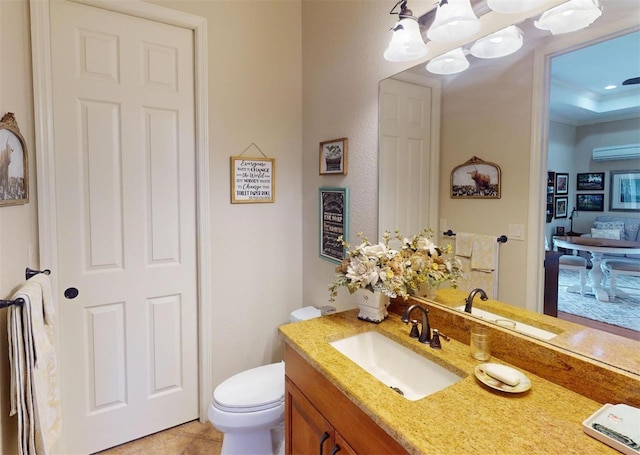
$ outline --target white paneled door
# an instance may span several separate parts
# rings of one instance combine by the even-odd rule
[[[434,88],[392,79],[385,79],[380,83],[379,104],[379,236],[386,230],[393,232],[397,229],[404,235],[412,235],[424,228],[437,228],[438,200],[438,164],[439,92],[435,92]]]
[[[63,410],[63,451],[75,454],[92,453],[188,421],[198,418],[196,220],[194,117],[193,31],[80,4],[57,1],[51,3],[51,25],[56,197],[60,296],[60,363]]]

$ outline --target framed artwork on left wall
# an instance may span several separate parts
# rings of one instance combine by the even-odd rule
[[[337,263],[341,263],[345,253],[344,246],[340,240],[341,238],[348,239],[349,197],[349,188],[327,187],[321,187],[319,190],[319,256],[324,259]]]
[[[24,139],[20,132],[17,122],[13,113],[7,112],[0,121],[0,206],[25,204],[29,202],[28,197],[28,156],[26,144]]]

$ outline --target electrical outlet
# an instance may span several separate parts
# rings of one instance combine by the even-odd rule
[[[523,241],[525,240],[524,229],[524,225],[520,224],[509,224],[508,227],[508,239],[511,240],[518,240]]]

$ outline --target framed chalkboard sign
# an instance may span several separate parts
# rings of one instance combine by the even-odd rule
[[[275,159],[271,158],[258,158],[238,156],[231,156],[231,203],[257,203],[274,202],[275,198]]]
[[[323,187],[319,189],[319,218],[320,222],[319,243],[319,253],[320,257],[333,262],[340,263],[344,257],[345,251],[343,244],[339,239],[342,235],[343,239],[348,239],[349,194],[348,188],[341,188]]]

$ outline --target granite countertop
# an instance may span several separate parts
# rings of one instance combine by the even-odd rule
[[[483,309],[504,316],[509,319],[529,324],[554,333],[559,334],[548,342],[550,344],[586,356],[640,376],[640,357],[638,353],[640,342],[635,340],[577,324],[546,315],[532,312],[522,308],[491,299],[483,301],[476,297],[473,304],[475,308]],[[455,308],[463,305],[468,293],[453,288],[445,288],[438,290],[435,302],[450,308]],[[615,350],[609,347],[615,345]]]
[[[408,337],[409,327],[401,322],[398,314],[390,314],[388,319],[377,325],[357,320],[357,309],[309,320],[285,325],[279,329],[288,344],[405,448],[409,453],[437,455],[463,454],[554,454],[616,454],[615,450],[592,438],[582,431],[581,423],[603,405],[518,367],[532,381],[531,389],[518,395],[497,391],[481,383],[474,375],[474,367],[480,363],[470,356],[468,346],[454,339],[448,342],[442,340],[443,349],[435,350]],[[459,382],[425,398],[415,401],[409,401],[367,373],[332,347],[328,342],[369,330],[376,331],[465,377]],[[500,359],[493,357],[489,362],[504,363]],[[445,333],[447,327],[436,327]]]

